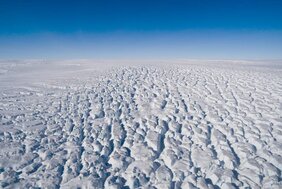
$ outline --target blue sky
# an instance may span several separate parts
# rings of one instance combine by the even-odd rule
[[[153,0],[118,0],[82,1],[50,0],[46,1],[26,0],[0,0],[0,58],[4,59],[25,58],[113,58],[172,58],[230,59],[272,59],[282,58],[282,1],[278,0],[196,0],[192,1],[186,0],[165,0],[161,1]]]

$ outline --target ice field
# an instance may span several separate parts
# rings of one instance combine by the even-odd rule
[[[52,61],[27,60],[23,61],[0,61],[0,187],[5,188],[153,188],[278,188],[282,188],[282,66],[270,62],[236,61],[132,61],[91,61],[87,60],[67,61]]]

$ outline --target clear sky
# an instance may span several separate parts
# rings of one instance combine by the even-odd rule
[[[95,58],[166,58],[241,59],[282,59],[282,0],[276,0],[157,0],[96,0],[90,1],[48,0],[0,0],[0,59],[33,58]]]

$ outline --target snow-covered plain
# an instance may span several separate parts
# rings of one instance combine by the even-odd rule
[[[281,188],[282,151],[282,68],[271,63],[244,61],[150,61],[123,61],[89,61],[85,60],[71,61],[42,61],[27,60],[23,61],[0,61],[0,183],[3,188],[164,188]]]

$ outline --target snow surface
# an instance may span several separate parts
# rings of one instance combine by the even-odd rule
[[[282,152],[282,66],[269,66],[260,62],[238,61],[147,61],[143,62],[137,61],[89,61],[85,60],[69,61],[42,61],[27,60],[23,61],[0,61],[0,182],[2,188],[175,188],[281,188]]]

